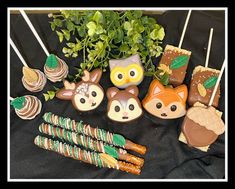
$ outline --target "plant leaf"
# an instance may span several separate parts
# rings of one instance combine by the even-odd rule
[[[102,23],[103,21],[103,16],[101,12],[100,11],[96,11],[93,17],[93,19],[98,25],[98,23]]]
[[[207,89],[212,87],[215,86],[216,83],[218,78],[217,76],[211,76],[213,77],[209,77],[205,82],[204,80],[203,86]]]
[[[187,64],[188,62],[189,57],[186,55],[182,55],[178,56],[174,59],[170,65],[170,69],[177,69]]]
[[[164,85],[168,85],[169,81],[169,74],[165,72],[161,77],[160,82]]]
[[[55,95],[55,92],[53,91],[47,91],[48,94],[50,99],[53,99]]]
[[[43,93],[45,100],[46,101],[50,100],[49,99],[49,95],[45,93]]]
[[[56,31],[57,34],[59,38],[59,41],[62,42],[63,40],[63,33],[62,33],[58,31]]]

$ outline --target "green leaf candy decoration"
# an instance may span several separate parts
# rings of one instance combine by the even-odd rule
[[[22,97],[18,97],[11,101],[11,103],[10,103],[14,108],[19,110],[23,108],[25,102],[25,98],[23,95]]]
[[[126,141],[124,137],[118,134],[114,134],[113,137],[113,143],[119,146],[124,146],[126,143]]]
[[[46,62],[46,66],[53,69],[57,67],[58,65],[58,61],[55,55],[54,54],[50,54],[47,58]]]
[[[105,154],[106,153],[110,155],[115,158],[118,158],[118,154],[117,150],[110,146],[104,145]]]
[[[178,56],[174,59],[170,65],[170,69],[177,69],[187,64],[188,60],[188,56],[186,55],[182,55]]]
[[[213,87],[215,85],[218,78],[217,76],[211,76],[213,77],[209,77],[203,84],[203,86],[207,89]]]

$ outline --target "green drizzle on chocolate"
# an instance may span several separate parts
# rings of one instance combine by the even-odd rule
[[[209,77],[203,84],[203,86],[207,89],[213,87],[215,85],[218,78],[217,76],[211,76],[213,77]]]
[[[18,97],[11,101],[11,103],[10,103],[14,108],[19,110],[23,108],[25,102],[25,98],[23,95],[22,97]]]
[[[58,65],[58,61],[55,55],[54,54],[50,54],[47,58],[46,61],[46,65],[48,68],[52,68],[53,69],[57,67]]]
[[[110,146],[104,145],[105,154],[106,153],[110,155],[115,158],[118,158],[118,154],[117,150]]]
[[[187,64],[188,60],[188,56],[186,55],[182,55],[178,56],[174,59],[173,60],[171,64],[170,65],[170,69],[177,69]]]
[[[126,141],[124,137],[118,134],[114,134],[113,137],[113,143],[119,146],[124,146],[126,143]]]

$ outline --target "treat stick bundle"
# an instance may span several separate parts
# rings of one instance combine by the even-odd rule
[[[121,135],[109,132],[104,130],[105,129],[94,128],[89,125],[85,124],[82,123],[82,121],[78,122],[69,118],[60,117],[60,116],[50,113],[52,112],[48,112],[44,114],[43,118],[46,122],[60,127],[66,129],[87,135],[98,140],[101,140],[112,145],[121,147],[125,149],[132,150],[141,154],[145,154],[146,152],[146,147],[132,142],[132,141],[126,139]]]
[[[144,160],[141,158],[132,155],[128,153],[127,152],[127,151],[120,148],[117,148],[107,144],[101,141],[95,140],[94,140],[90,137],[84,135],[80,135],[77,133],[64,129],[58,128],[60,127],[55,127],[49,124],[46,124],[42,123],[39,127],[39,131],[54,137],[58,137],[59,138],[70,142],[71,143],[82,146],[88,149],[103,153],[106,153],[112,156],[112,157],[132,163],[138,166],[143,166]]]
[[[78,160],[101,167],[106,167],[128,172],[130,173],[139,175],[140,173],[140,169],[139,167],[132,164],[117,160],[111,156],[107,154],[103,153],[89,152],[91,151],[82,150],[81,148],[57,141],[45,137],[39,136],[37,136],[34,141],[35,145],[36,145],[44,149],[52,151],[59,153],[64,156],[72,158]]]

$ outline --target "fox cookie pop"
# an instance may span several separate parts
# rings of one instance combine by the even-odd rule
[[[172,119],[181,117],[185,115],[186,111],[186,101],[188,93],[188,91],[186,85],[181,85],[175,88],[167,87],[163,86],[157,79],[154,79],[151,83],[147,94],[145,98],[143,99],[142,104],[146,111],[155,116],[164,119]]]
[[[158,69],[168,73],[169,75],[169,84],[172,84],[173,86],[177,86],[183,83],[188,65],[189,60],[191,55],[191,51],[185,50],[186,49],[181,49],[181,47],[186,29],[187,27],[188,21],[191,14],[191,10],[189,10],[184,27],[181,37],[178,47],[177,47],[170,45],[166,45],[165,49],[162,56],[159,64]]]
[[[36,97],[31,95],[26,95],[24,96],[15,98],[14,100],[13,97],[10,104],[15,108],[15,110],[16,114],[22,119],[29,120],[33,119],[41,112],[42,104],[40,100]]]

